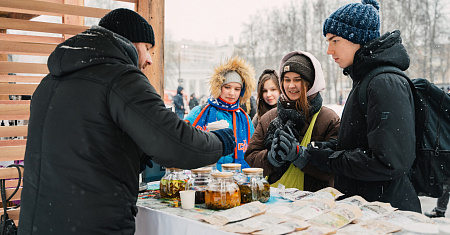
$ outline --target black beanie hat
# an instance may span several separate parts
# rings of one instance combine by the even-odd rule
[[[124,8],[119,8],[109,12],[105,16],[101,18],[99,22],[99,26],[103,27],[126,38],[132,42],[138,43],[139,42],[149,43],[153,46],[155,45],[155,41],[154,34],[152,27],[144,18],[134,11]]]
[[[280,78],[282,82],[284,78],[284,74],[288,72],[294,72],[300,75],[302,79],[303,79],[309,82],[311,86],[313,85],[315,78],[315,74],[314,67],[311,61],[307,56],[300,54],[296,54],[291,57],[287,59],[285,63],[283,64]]]

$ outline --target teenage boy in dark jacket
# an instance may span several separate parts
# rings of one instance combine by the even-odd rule
[[[67,40],[58,46],[48,59],[49,74],[43,79],[33,95],[31,102],[31,111],[25,160],[24,184],[21,201],[19,234],[134,234],[140,164],[149,158],[163,166],[187,169],[200,167],[217,162],[220,157],[232,153],[235,144],[232,130],[228,129],[214,133],[203,132],[180,120],[177,115],[166,108],[163,101],[141,70],[152,63],[149,51],[155,44],[154,34],[151,25],[136,12],[126,9],[116,9],[104,16],[99,24]]]
[[[407,81],[401,76],[391,73],[384,73],[376,76],[369,84],[367,90],[368,100],[366,117],[360,106],[359,93],[361,80],[371,71],[380,66],[388,65],[397,67],[404,71],[409,67],[410,62],[408,54],[402,44],[399,31],[388,32],[380,37],[379,4],[374,0],[363,0],[362,3],[356,3],[348,4],[338,9],[327,18],[324,24],[323,33],[329,45],[327,52],[353,81],[353,86],[345,105],[342,116],[340,129],[337,142],[322,142],[316,143],[316,148],[310,145],[304,154],[308,160],[321,169],[335,174],[335,188],[341,191],[347,197],[359,195],[370,201],[388,202],[394,207],[403,210],[421,212],[420,201],[409,179],[408,175],[415,158],[415,141],[413,97]]]

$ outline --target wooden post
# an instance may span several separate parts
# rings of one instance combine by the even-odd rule
[[[84,26],[84,17],[80,16],[67,15],[65,14],[62,19],[62,22],[63,24],[78,25]],[[65,4],[69,4],[74,5],[84,6],[84,0],[65,0],[61,3]],[[65,40],[75,35],[64,34],[63,37],[64,41]]]
[[[8,61],[8,55],[6,54],[0,54],[0,61]],[[9,100],[9,96],[7,95],[0,95],[0,100]],[[6,35],[7,31],[6,29],[5,29],[0,29],[0,33],[5,33]]]
[[[151,51],[151,55],[153,63],[153,65],[147,67],[144,71],[144,73],[147,77],[156,90],[161,96],[163,99],[164,95],[164,18],[165,4],[164,0],[139,0],[136,6],[136,11],[148,21],[152,26],[154,31],[155,37],[155,45]]]

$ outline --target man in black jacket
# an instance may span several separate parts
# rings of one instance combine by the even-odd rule
[[[182,119],[184,118],[185,110],[185,109],[183,97],[184,93],[184,89],[182,86],[178,86],[177,90],[177,94],[173,97],[173,103],[175,108],[175,112],[181,120]]]
[[[49,74],[42,80],[32,97],[30,119],[25,157],[24,187],[22,191],[19,234],[134,234],[140,164],[150,159],[163,166],[187,169],[196,168],[217,162],[220,157],[232,153],[235,145],[232,129],[227,129],[211,133],[204,132],[187,124],[166,108],[163,101],[141,70],[152,64],[149,51],[155,44],[152,26],[136,12],[126,9],[116,9],[104,16],[99,24],[67,40],[58,46],[48,59]]]
[[[335,173],[335,188],[341,191],[347,197],[359,195],[369,201],[389,202],[393,207],[403,210],[422,212],[419,199],[408,176],[415,157],[414,103],[412,93],[407,81],[402,76],[392,73],[382,73],[373,78],[367,87],[367,117],[360,106],[359,93],[361,80],[371,71],[379,66],[388,65],[394,66],[404,71],[409,67],[410,62],[408,54],[402,44],[399,31],[388,32],[380,37],[379,4],[374,0],[362,0],[362,3],[354,3],[343,6],[330,15],[324,23],[323,32],[329,45],[327,52],[353,81],[353,87],[347,99],[342,116],[340,129],[337,142],[321,142],[308,146],[305,155],[313,164],[325,171]]]

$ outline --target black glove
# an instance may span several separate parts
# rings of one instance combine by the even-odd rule
[[[270,149],[268,149],[268,153],[267,158],[270,163],[275,167],[281,167],[284,163],[285,165],[285,161],[281,159],[281,158],[277,153],[278,149],[280,148],[279,145],[279,135],[280,131],[278,128],[274,133]]]
[[[333,172],[331,166],[331,160],[333,160],[329,157],[335,152],[334,150],[330,148],[331,146],[329,142],[313,142],[309,144],[308,143],[307,149],[303,152],[304,155],[308,160],[310,162],[320,170],[324,172],[331,173]]]
[[[280,156],[282,160],[289,162],[294,163],[294,165],[301,169],[306,165],[308,161],[307,158],[303,155],[303,151],[307,148],[300,145],[297,139],[290,128],[288,127],[287,126],[288,133],[284,131],[280,131],[280,145],[284,151],[279,151],[278,153]]]
[[[214,130],[216,131],[211,131],[211,133],[215,134],[220,140],[222,142],[223,150],[222,156],[226,156],[231,154],[233,153],[236,146],[236,144],[234,134],[232,129],[228,128],[223,128],[225,129]]]
[[[299,150],[300,150],[299,146],[300,146],[298,141],[293,134],[290,128],[288,127],[287,126],[288,133],[283,130],[282,129],[279,133],[279,149],[277,153],[281,158],[283,161],[290,162],[294,162],[299,156]]]
[[[143,172],[146,168],[147,167],[152,168],[153,166],[153,162],[152,164],[151,157],[149,156],[145,156],[145,157],[141,163],[140,164],[140,172]]]

